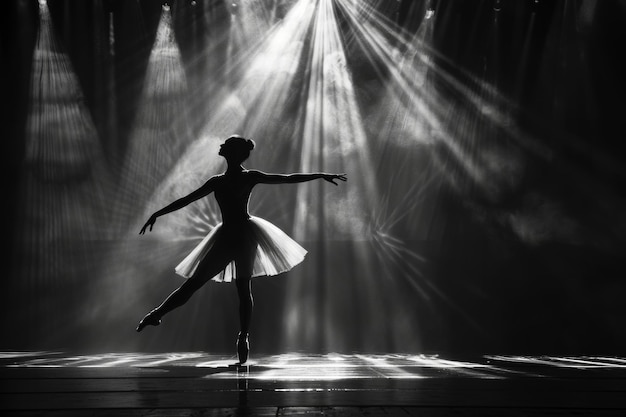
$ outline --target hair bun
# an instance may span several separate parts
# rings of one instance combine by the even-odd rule
[[[255,146],[255,142],[251,139],[246,139],[246,143],[249,150],[253,150]]]

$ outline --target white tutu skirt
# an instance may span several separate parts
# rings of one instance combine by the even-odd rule
[[[278,275],[291,269],[303,261],[307,251],[276,226],[269,222],[257,217],[251,217],[244,226],[239,226],[235,228],[225,226],[221,223],[212,229],[203,239],[175,269],[176,273],[185,278],[190,278],[196,271],[201,263],[208,254],[217,259],[210,259],[212,265],[218,265],[222,270],[210,279],[219,282],[230,282],[237,277],[237,264],[236,259],[241,259],[242,252],[247,254],[249,261],[253,258],[251,270],[253,277]]]

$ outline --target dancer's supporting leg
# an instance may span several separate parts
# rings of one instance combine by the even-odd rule
[[[248,340],[251,317],[253,306],[253,299],[251,291],[251,280],[249,276],[245,277],[239,277],[236,279],[236,283],[239,301],[240,329],[237,341],[237,349],[239,361],[239,364],[243,364],[247,362],[249,351],[249,340]]]
[[[249,346],[249,342],[248,338],[253,307],[253,300],[251,288],[251,279],[256,251],[256,243],[252,241],[242,247],[235,261],[237,273],[236,285],[239,302],[240,330],[237,342],[237,347],[239,363],[243,364],[248,360]]]
[[[236,279],[236,283],[239,301],[240,327],[240,332],[243,334],[248,334],[249,332],[251,317],[253,306],[253,298],[251,290],[251,280],[249,276],[247,277],[239,277]]]
[[[187,302],[191,296],[209,280],[223,270],[229,262],[226,251],[214,246],[199,264],[197,269],[192,276],[185,281],[182,285],[171,293],[159,306],[148,313],[140,322],[136,330],[139,332],[148,325],[159,325],[163,316],[176,308],[181,306]]]

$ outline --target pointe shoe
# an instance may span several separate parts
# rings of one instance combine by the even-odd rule
[[[239,365],[243,365],[247,362],[249,351],[249,344],[248,335],[246,332],[245,334],[239,333],[237,341],[237,349],[239,361]]]
[[[156,310],[153,310],[147,314],[139,323],[136,329],[137,332],[141,332],[147,325],[157,326],[161,324],[161,319],[158,317],[156,317]]]

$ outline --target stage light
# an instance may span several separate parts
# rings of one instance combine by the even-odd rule
[[[26,154],[26,165],[30,167],[31,172],[42,180],[51,182],[78,181],[89,176],[93,159],[98,158],[99,141],[88,111],[85,105],[82,90],[78,79],[75,74],[68,56],[61,48],[55,36],[49,10],[45,1],[39,5],[40,13],[40,27],[33,58],[30,105],[27,123]]]
[[[230,13],[233,17],[237,16],[240,10],[240,5],[238,2],[232,1],[225,1],[226,5]]]
[[[32,57],[31,76],[25,131],[24,157],[20,181],[19,221],[16,227],[16,252],[19,256],[18,285],[31,290],[35,288],[44,292],[48,285],[68,285],[75,277],[67,278],[67,265],[73,265],[76,270],[87,268],[89,256],[85,246],[100,235],[96,223],[100,220],[107,222],[106,210],[102,207],[110,196],[110,178],[105,168],[101,143],[87,107],[79,80],[75,73],[70,58],[62,48],[56,34],[51,16],[46,2],[42,0],[39,4],[39,29]]]
[[[426,8],[426,12],[424,17],[425,19],[429,19],[433,17],[435,13],[434,0],[428,0]]]
[[[186,112],[188,90],[186,76],[180,52],[175,38],[170,7],[164,3],[154,43],[150,55],[138,108],[133,124],[121,174],[116,210],[120,230],[126,231],[130,223],[140,222],[138,215],[145,218],[145,212],[140,208],[147,203],[152,210],[157,203],[149,201],[154,193],[166,192],[158,186],[166,179],[191,140],[190,124]]]

